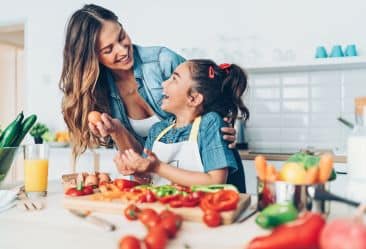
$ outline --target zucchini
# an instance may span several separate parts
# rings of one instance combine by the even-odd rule
[[[37,119],[37,116],[34,114],[33,114],[29,116],[22,122],[21,127],[20,133],[16,139],[13,143],[12,146],[16,147],[17,145],[18,147],[26,135],[33,126],[35,123]]]
[[[230,184],[215,184],[213,185],[193,185],[191,188],[192,191],[194,192],[198,191],[207,192],[217,192],[217,191],[225,189],[226,190],[233,190],[237,192],[239,192],[237,188],[234,185]]]
[[[5,147],[10,147],[16,139],[18,135],[21,128],[21,123],[24,117],[23,112],[21,112],[16,118],[15,120],[8,125],[4,131],[3,130],[2,137],[0,143],[0,148]]]

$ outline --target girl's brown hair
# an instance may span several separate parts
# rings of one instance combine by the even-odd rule
[[[87,116],[90,111],[95,110],[109,113],[109,107],[107,94],[108,88],[106,84],[106,79],[105,68],[98,62],[97,38],[104,22],[108,20],[118,22],[118,17],[112,12],[99,6],[90,4],[76,11],[71,17],[67,26],[65,44],[63,54],[63,66],[59,86],[64,95],[62,101],[62,113],[71,135],[71,141],[73,148],[74,159],[88,148],[103,143],[89,131]]]
[[[199,59],[197,60],[189,60],[188,64],[192,78],[195,83],[194,90],[202,94],[204,98],[203,103],[203,114],[211,111],[219,113],[221,116],[226,117],[231,116],[233,125],[239,109],[246,121],[249,117],[249,111],[242,99],[243,94],[247,88],[247,77],[245,72],[238,66],[234,64],[228,65],[225,67],[221,67],[211,60]]]

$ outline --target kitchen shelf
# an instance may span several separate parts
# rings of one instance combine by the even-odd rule
[[[307,61],[299,62],[294,62],[280,63],[282,62],[259,65],[249,65],[244,68],[250,73],[255,73],[292,72],[315,71],[332,70],[355,69],[366,68],[366,57],[362,56],[358,56],[356,57],[349,57],[329,58],[315,59]]]

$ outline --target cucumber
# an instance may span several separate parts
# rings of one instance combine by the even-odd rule
[[[16,147],[17,145],[18,147],[26,135],[33,126],[35,123],[37,119],[37,116],[34,114],[29,116],[22,122],[21,127],[20,133],[16,139],[13,143],[12,146]]]
[[[233,190],[237,192],[239,192],[237,188],[234,185],[230,184],[215,184],[213,185],[195,185],[191,186],[191,189],[194,193],[195,191],[210,192],[216,192],[220,190]]]
[[[16,139],[18,135],[21,128],[21,123],[24,117],[23,112],[22,112],[20,113],[19,113],[15,120],[8,125],[4,131],[3,130],[2,137],[0,143],[0,148],[12,146],[13,143]]]

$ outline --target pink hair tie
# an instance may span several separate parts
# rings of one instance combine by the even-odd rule
[[[209,69],[208,76],[211,80],[212,79],[215,77],[215,73],[213,67],[211,66],[209,66]]]

